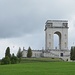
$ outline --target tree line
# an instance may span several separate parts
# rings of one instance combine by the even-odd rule
[[[20,63],[22,58],[22,52],[20,46],[19,49],[16,55],[13,53],[11,55],[10,51],[10,47],[7,47],[5,53],[5,57],[1,59],[1,65],[8,64],[13,64]],[[75,46],[72,46],[70,52],[70,59],[74,61],[75,59]],[[32,51],[30,47],[28,48],[27,57],[30,58],[32,57]]]
[[[1,65],[8,64],[13,64],[20,63],[21,62],[22,54],[21,48],[19,46],[19,49],[17,53],[17,54],[16,56],[13,52],[11,55],[10,51],[10,47],[7,47],[5,53],[5,57],[1,59]],[[31,58],[32,54],[32,51],[30,47],[28,48],[27,57],[30,58]]]

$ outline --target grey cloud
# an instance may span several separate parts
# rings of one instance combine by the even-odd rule
[[[1,33],[0,37],[4,38],[5,37],[10,37],[21,36],[21,35],[33,32],[35,32],[35,29],[37,32],[37,28],[38,30],[40,26],[41,27],[39,22],[38,19],[39,19],[35,12],[33,12],[35,11],[29,8],[24,7],[26,6],[22,7],[24,6],[22,5],[24,3],[21,4],[22,6],[16,5],[17,4],[14,5],[13,2],[12,4],[8,4],[11,3],[13,1],[9,1],[7,4],[7,2],[3,4],[6,4],[4,6],[2,5],[3,6],[2,9],[0,8],[2,10],[4,10],[0,12],[0,17],[1,15],[0,22],[0,35]],[[15,5],[18,6],[16,8]]]
[[[74,6],[73,2],[74,4],[74,2],[70,0],[70,2],[69,0],[67,4],[67,1],[63,0],[59,1],[61,0],[54,1],[56,0],[49,1],[51,0],[43,0],[45,1],[41,0],[40,1],[36,0],[20,0],[22,1],[18,0],[1,0],[0,3],[0,37],[2,38],[15,37],[22,36],[22,35],[34,33],[40,31],[38,30],[43,30],[45,23],[47,19],[64,19],[64,18],[66,19],[68,15],[74,11],[73,9],[75,9],[75,7],[69,7],[72,5]]]

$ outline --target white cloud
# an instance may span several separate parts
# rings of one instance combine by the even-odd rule
[[[74,14],[70,16],[69,21],[69,33],[68,31],[69,35],[69,48],[71,48],[71,46],[75,45],[74,42],[75,44],[75,37],[74,33],[75,29],[75,14]]]

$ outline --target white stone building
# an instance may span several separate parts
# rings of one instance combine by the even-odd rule
[[[45,27],[45,50],[32,50],[32,57],[48,57],[57,58],[61,58],[66,61],[66,60],[70,60],[70,50],[68,50],[68,21],[64,20],[47,20]],[[57,34],[59,37],[59,49],[54,49],[54,34]],[[23,57],[27,57],[27,50],[23,50],[23,51],[22,54],[23,52]]]
[[[42,57],[42,50],[32,50],[32,57],[35,58],[36,57],[37,58]],[[23,59],[25,57],[27,57],[27,50],[23,49],[22,54]]]

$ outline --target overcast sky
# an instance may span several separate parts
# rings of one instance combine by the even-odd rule
[[[44,31],[45,23],[47,20],[68,20],[69,26],[69,50],[71,46],[74,45],[75,39],[75,34],[73,34],[75,30],[75,0],[0,0],[0,58],[2,58],[4,56],[6,48],[9,46],[11,49],[11,53],[13,53],[13,51],[16,55],[16,51],[17,53],[19,47],[23,48],[24,46],[26,50],[29,46],[33,49],[40,49],[44,48],[45,44],[45,35]]]

